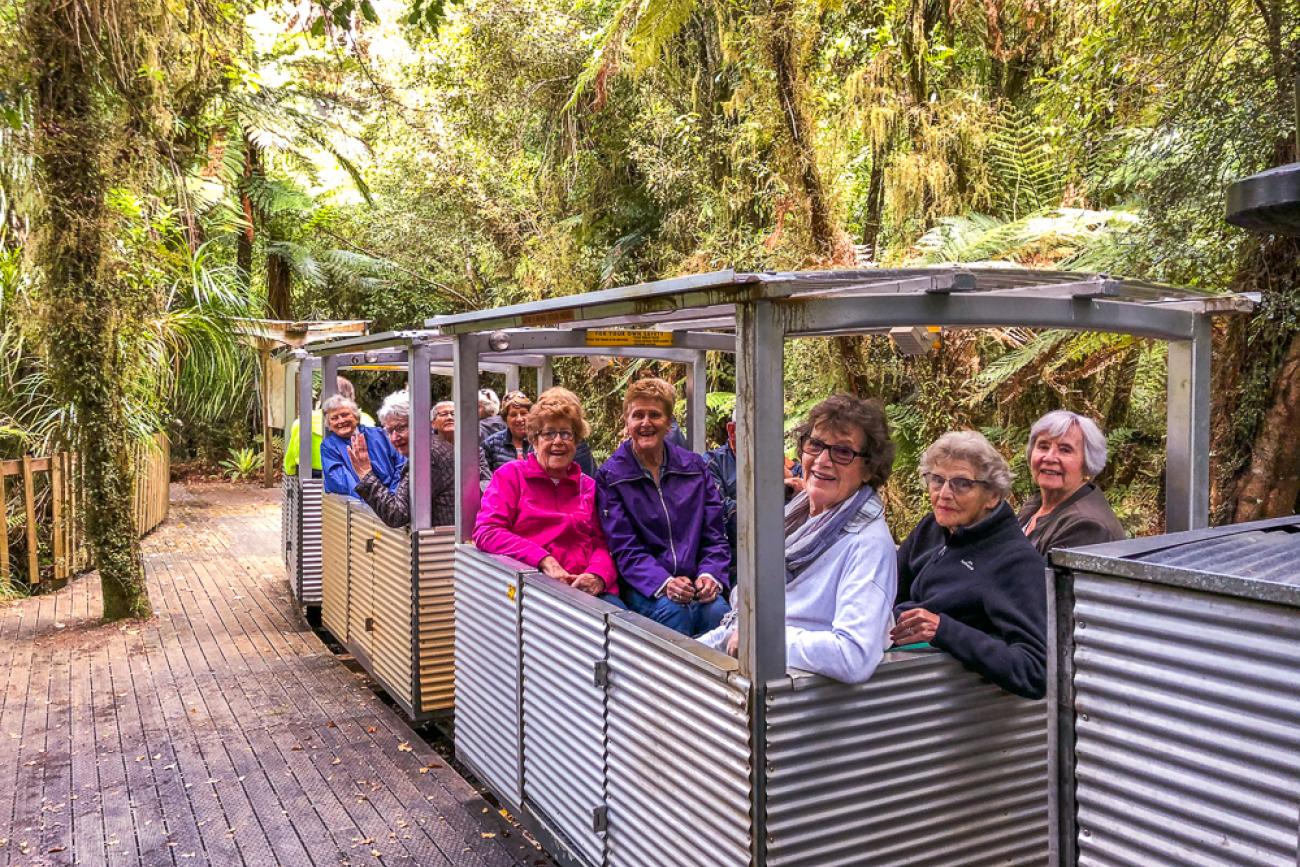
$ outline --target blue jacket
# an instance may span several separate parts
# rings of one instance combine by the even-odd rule
[[[482,475],[484,481],[490,480],[491,474],[505,464],[518,459],[509,429],[501,429],[482,440],[483,457],[486,461],[486,475]],[[596,473],[594,458],[586,441],[578,443],[574,460],[579,466],[584,474],[594,478]],[[523,457],[533,453],[533,446],[525,439]],[[481,460],[481,476],[484,462]]]
[[[597,474],[597,504],[604,533],[623,582],[645,596],[653,596],[671,576],[695,577],[706,572],[725,589],[729,586],[730,559],[721,498],[701,456],[666,441],[667,454],[658,486],[635,457],[630,441],[625,441],[602,466]]]
[[[347,452],[349,442],[330,431],[324,436],[321,448],[321,457],[325,492],[343,494],[361,499],[355,490],[359,479],[353,468]],[[361,425],[357,428],[364,435],[373,472],[388,490],[393,491],[402,479],[402,469],[406,461],[393,447],[384,433],[380,428]]]

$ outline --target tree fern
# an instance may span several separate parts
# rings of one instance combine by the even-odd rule
[[[1059,203],[1063,187],[1062,180],[1064,175],[1060,159],[1053,151],[1042,129],[1029,116],[1014,105],[1006,104],[990,125],[987,151],[988,166],[994,179],[994,201],[1000,215],[1015,220]]]

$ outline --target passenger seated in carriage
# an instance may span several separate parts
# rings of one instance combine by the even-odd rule
[[[578,445],[590,433],[579,401],[571,391],[557,387],[544,392],[526,414],[526,431],[529,441],[537,445],[524,459],[507,462],[494,474],[483,496],[473,534],[474,543],[483,552],[511,557],[577,589],[624,608],[618,596],[617,574],[596,511],[596,482],[582,471],[575,460]]]
[[[359,479],[348,456],[348,449],[354,433],[359,433],[365,438],[373,471],[385,488],[392,491],[400,481],[405,458],[399,455],[379,428],[361,424],[358,406],[353,400],[336,393],[323,403],[322,410],[328,433],[322,438],[321,459],[324,478],[323,491],[360,498],[355,489]]]
[[[702,457],[667,440],[676,396],[672,384],[653,378],[633,382],[625,396],[623,415],[627,438],[597,472],[597,495],[601,523],[624,588],[624,600],[630,609],[686,635],[697,635],[717,626],[729,607],[722,597],[727,585],[730,564],[722,502]]]
[[[966,667],[1013,694],[1039,700],[1045,694],[1046,622],[1045,560],[1025,537],[1006,498],[1013,480],[1007,462],[982,435],[972,430],[946,433],[927,449],[920,461],[920,473],[928,489],[933,512],[919,523],[898,549],[899,584],[892,640],[899,645],[927,642],[951,654]]]
[[[353,433],[347,454],[359,479],[356,488],[357,496],[365,502],[385,524],[391,527],[408,527],[411,521],[410,506],[409,459],[403,464],[398,484],[390,491],[374,471],[365,437],[359,433]],[[455,470],[454,449],[442,437],[430,436],[430,497],[432,502],[431,517],[433,526],[453,525],[455,518]],[[409,437],[410,403],[406,390],[388,395],[378,413],[381,425],[395,451],[405,458],[409,458]]]
[[[888,478],[895,452],[881,403],[840,394],[816,404],[798,431],[804,489],[790,500],[785,510],[786,642],[788,665],[854,684],[871,677],[888,643],[890,609],[896,592],[897,564],[893,539],[886,524],[877,488]],[[728,614],[720,627],[700,637],[701,642],[735,655],[738,641],[733,614]]]
[[[1029,499],[1018,515],[1018,520],[1029,540],[1045,558],[1052,548],[1067,548],[1123,540],[1126,534],[1103,493],[1092,481],[1104,469],[1107,456],[1106,437],[1092,419],[1066,410],[1055,410],[1043,416],[1031,427],[1026,458],[1038,493]]]
[[[533,444],[528,433],[527,420],[533,402],[521,391],[512,391],[502,399],[502,414],[505,420],[504,428],[481,440],[480,467],[481,480],[487,482],[500,467],[512,461],[524,459],[533,452]],[[594,478],[596,470],[594,458],[587,443],[583,441],[578,443],[575,459],[582,472]]]

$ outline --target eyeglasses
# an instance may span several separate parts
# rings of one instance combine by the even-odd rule
[[[436,412],[435,417],[441,418],[454,416],[454,409],[444,409]]]
[[[948,478],[935,473],[921,473],[931,493],[939,493],[946,484],[956,496],[965,496],[977,485],[988,485],[987,480],[971,479],[962,477]]]
[[[857,457],[865,458],[869,456],[867,452],[859,452],[846,445],[831,445],[819,439],[806,434],[800,440],[800,450],[805,454],[815,457],[821,455],[823,451],[828,451],[832,462],[839,465],[848,465]]]
[[[563,442],[570,442],[575,439],[575,435],[573,431],[569,430],[545,430],[537,434],[538,441],[544,441],[559,440]]]
[[[409,425],[408,423],[402,423],[400,424],[396,424],[389,426],[385,426],[384,430],[389,436],[405,433],[408,431]]]

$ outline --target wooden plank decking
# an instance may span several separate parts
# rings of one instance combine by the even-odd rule
[[[503,865],[548,863],[355,676],[326,650],[294,608],[280,562],[278,491],[203,485],[177,492],[169,521],[144,543],[155,618],[147,623],[101,626],[98,576],[82,578],[55,593],[0,606],[0,865],[84,864],[91,865]]]

